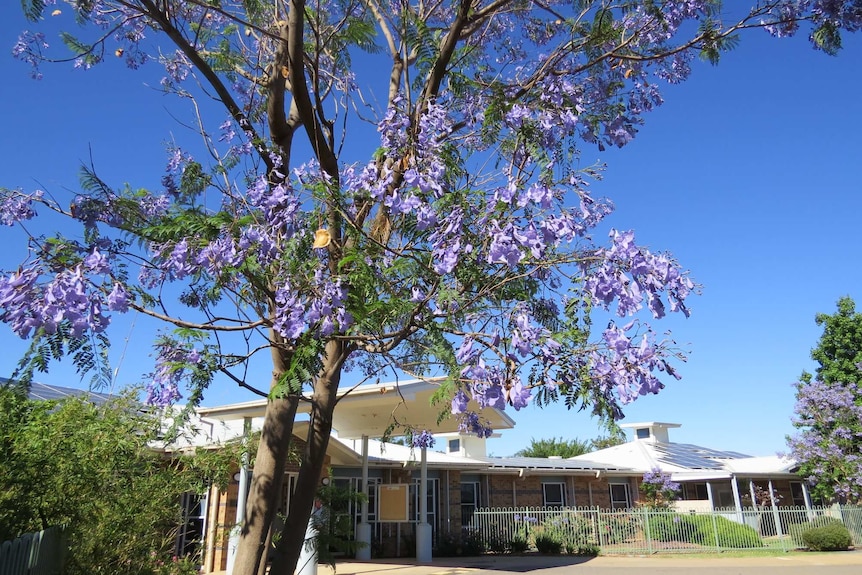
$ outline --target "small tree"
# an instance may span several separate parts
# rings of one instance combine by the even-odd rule
[[[560,438],[540,439],[531,438],[529,446],[515,453],[515,456],[522,457],[531,457],[546,458],[552,456],[558,456],[566,458],[572,457],[586,453],[590,451],[590,442],[577,439],[565,440],[561,436]]]
[[[823,327],[823,334],[810,356],[819,364],[813,376],[804,371],[797,386],[794,425],[801,431],[787,438],[791,456],[800,464],[800,473],[812,487],[812,496],[828,501],[862,502],[862,386],[862,314],[856,312],[854,301],[847,296],[838,300],[838,311],[834,314],[817,314],[815,322]]]
[[[658,468],[654,468],[644,474],[641,482],[640,489],[643,497],[640,501],[640,505],[653,509],[657,509],[668,508],[672,502],[679,498],[681,489],[680,484],[671,480],[671,475],[662,471]]]
[[[568,440],[561,438],[539,439],[531,438],[529,446],[515,453],[516,457],[544,457],[559,456],[565,458],[573,457],[620,444],[625,442],[624,436],[617,432],[605,437],[600,437],[590,440],[580,440],[576,438]]]
[[[155,439],[162,427],[159,420],[139,410],[140,406],[126,397],[98,406],[76,397],[58,401],[31,401],[15,390],[0,385],[0,541],[57,525],[65,525],[69,546],[67,572],[71,575],[86,574],[127,575],[150,574],[159,562],[170,565],[178,526],[182,520],[181,495],[186,492],[202,493],[210,479],[228,481],[231,449],[217,454],[167,458],[151,448],[149,442]]]
[[[591,442],[591,451],[595,451],[611,447],[622,444],[626,442],[625,434],[620,430],[618,429],[606,436],[594,438]]]

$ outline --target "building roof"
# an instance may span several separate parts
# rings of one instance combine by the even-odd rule
[[[456,418],[450,417],[439,420],[441,406],[430,401],[439,387],[440,378],[429,378],[389,383],[358,386],[339,390],[339,402],[333,416],[333,427],[341,438],[380,437],[385,435],[394,421],[408,423],[416,429],[428,430],[434,433],[445,433],[457,431],[459,423]],[[268,399],[215,407],[202,407],[197,410],[201,417],[224,421],[263,417]],[[492,408],[479,409],[478,404],[472,403],[467,408],[480,412],[494,430],[511,429],[515,424],[514,420],[503,411]],[[308,402],[302,402],[297,413],[309,413]]]
[[[690,444],[658,440],[654,437],[647,439],[636,438],[626,443],[571,458],[576,461],[613,464],[641,473],[656,469],[670,474],[674,480],[721,478],[744,475],[766,476],[771,475],[790,475],[796,463],[792,460],[776,456],[756,457],[733,451],[726,451]],[[650,423],[628,424],[627,428],[639,429],[644,427],[665,428],[680,427],[680,424]]]
[[[788,477],[795,465],[793,461],[775,456],[755,457],[746,454],[669,441],[668,429],[679,428],[680,423],[654,422],[624,424],[635,431],[633,439],[626,443],[572,458],[485,457],[482,443],[476,451],[457,454],[426,450],[426,461],[430,468],[469,470],[484,473],[531,475],[583,475],[636,476],[657,468],[672,475],[674,480],[700,480],[726,478],[733,476]],[[369,437],[369,466],[386,467],[411,465],[420,461],[421,450],[375,439],[387,434],[393,421],[408,423],[418,429],[426,429],[437,435],[457,432],[458,421],[451,417],[438,421],[440,406],[430,403],[440,380],[428,379],[385,384],[366,385],[340,391],[339,403],[333,418],[334,433],[328,450],[333,466],[356,467],[361,465],[361,436]],[[202,424],[210,426],[209,441],[222,441],[241,435],[245,419],[251,420],[253,429],[259,428],[266,406],[266,400],[198,409]],[[481,413],[497,431],[514,427],[515,422],[501,410],[485,409]],[[294,433],[302,437],[308,422],[298,421],[294,425]],[[308,412],[308,402],[302,402],[299,413]],[[650,432],[638,433],[646,428]]]
[[[85,396],[92,403],[99,405],[111,399],[113,395],[106,393],[101,393],[79,389],[32,382],[29,387],[28,394],[28,398],[35,401],[58,400],[65,399],[70,397]],[[0,386],[9,387],[16,385],[14,381],[7,378],[0,377]]]

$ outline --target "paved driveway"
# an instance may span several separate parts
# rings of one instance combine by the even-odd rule
[[[435,559],[429,566],[396,560],[383,560],[372,562],[344,562],[337,565],[335,575],[509,575],[514,574],[537,575],[664,575],[702,574],[707,575],[862,575],[862,551],[832,553],[795,553],[781,556],[736,558],[700,556],[696,557],[618,557],[574,558],[562,556],[519,556],[448,558]],[[321,566],[318,575],[333,575],[331,569]]]

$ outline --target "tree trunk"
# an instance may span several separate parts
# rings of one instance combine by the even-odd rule
[[[268,534],[276,513],[294,421],[299,401],[298,395],[291,395],[284,398],[271,399],[267,405],[261,437],[254,465],[254,471],[247,502],[238,501],[238,505],[246,504],[245,521],[241,527],[240,536],[232,574],[237,575],[257,575],[259,565],[265,560],[266,544]]]
[[[347,354],[343,343],[331,341],[326,346],[323,368],[314,383],[314,388],[307,441],[300,471],[295,490],[291,498],[288,518],[284,525],[279,542],[274,552],[270,575],[293,575],[304,543],[307,525],[314,505],[316,492],[319,487],[332,427],[332,418],[337,401],[337,395],[342,367]]]

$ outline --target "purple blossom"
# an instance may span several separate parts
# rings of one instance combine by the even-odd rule
[[[110,272],[111,268],[109,260],[95,247],[92,252],[83,260],[84,266],[89,270],[97,274],[105,274]]]
[[[125,312],[128,310],[128,295],[124,287],[120,283],[115,283],[113,288],[107,298],[108,309],[112,311]]]
[[[435,440],[431,432],[427,430],[423,430],[418,434],[414,434],[412,438],[412,446],[415,448],[429,449],[434,447]]]
[[[468,400],[467,396],[464,391],[459,389],[455,394],[452,399],[451,404],[451,413],[454,415],[465,413],[467,409]]]
[[[37,215],[32,205],[35,202],[41,202],[44,193],[40,190],[30,194],[25,194],[19,191],[3,190],[0,199],[0,223],[7,226],[12,226],[21,221],[29,220]]]

